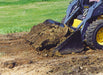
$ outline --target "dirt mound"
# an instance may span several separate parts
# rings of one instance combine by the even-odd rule
[[[52,51],[49,51],[54,49],[52,48],[55,48],[59,43],[65,39],[66,39],[65,35],[66,35],[68,28],[67,27],[63,28],[57,25],[52,24],[48,23],[42,23],[38,25],[33,27],[28,35],[27,34],[26,40],[31,43],[29,44],[32,45],[33,48],[38,51],[44,51],[41,53],[46,53],[49,54],[47,53]]]

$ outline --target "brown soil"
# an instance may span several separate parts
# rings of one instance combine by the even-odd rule
[[[3,75],[90,75],[103,74],[103,51],[101,50],[92,50],[88,48],[87,49],[89,50],[79,53],[74,53],[66,55],[58,56],[51,57],[53,49],[64,40],[67,38],[65,37],[64,37],[68,29],[67,27],[63,28],[62,28],[58,26],[52,25],[48,23],[42,23],[38,25],[33,27],[29,33],[26,32],[18,33],[4,35],[0,35],[0,74]]]

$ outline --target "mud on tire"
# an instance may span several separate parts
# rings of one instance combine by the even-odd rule
[[[95,49],[103,49],[103,45],[100,45],[97,41],[96,39],[97,33],[99,30],[99,29],[103,27],[103,20],[97,20],[95,21],[89,25],[86,31],[86,35],[85,36],[86,40],[86,44],[92,48]]]

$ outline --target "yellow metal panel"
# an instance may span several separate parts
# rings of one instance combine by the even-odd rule
[[[77,28],[80,24],[82,21],[83,20],[74,19],[74,23],[73,23],[72,27]]]
[[[89,6],[84,6],[84,8],[89,8]]]
[[[102,15],[98,17],[98,21],[100,19],[103,19],[103,15]]]

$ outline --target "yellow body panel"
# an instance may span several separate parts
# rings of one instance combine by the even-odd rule
[[[73,23],[72,27],[77,28],[80,24],[82,21],[83,20],[74,19],[74,23]]]
[[[83,20],[75,19],[74,20],[72,27],[77,28],[79,26],[77,25],[81,25],[80,24],[82,21]],[[103,15],[102,15],[98,17],[98,21],[100,19],[103,19]]]

